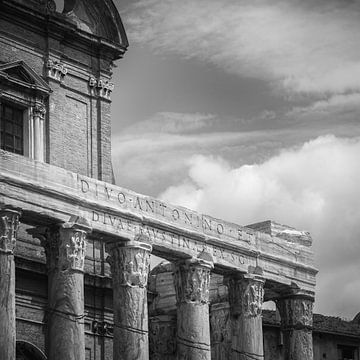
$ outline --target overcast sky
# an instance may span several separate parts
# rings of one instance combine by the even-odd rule
[[[360,310],[360,47],[360,1],[351,0],[115,0],[122,17],[130,42],[129,49],[114,71],[115,90],[113,94],[113,165],[118,185],[242,225],[269,219],[312,232],[319,271],[315,312],[353,318]]]

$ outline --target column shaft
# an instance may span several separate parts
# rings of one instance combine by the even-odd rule
[[[14,251],[16,240],[16,234],[19,222],[19,213],[12,210],[1,210],[0,213],[0,359],[15,360],[16,354],[16,332],[15,309],[15,272]]]
[[[284,358],[287,360],[313,360],[313,342],[312,335],[313,313],[312,311],[313,307],[313,299],[297,297],[291,297],[293,298],[288,298],[277,300],[277,305],[281,318],[281,326],[284,336]]]
[[[260,360],[264,358],[263,345],[262,316],[261,317],[264,292],[263,287],[264,283],[263,279],[255,276],[244,276],[241,278],[233,278],[229,280],[229,298],[232,328],[231,360],[240,360],[255,359]]]
[[[177,264],[175,274],[175,285],[177,300],[177,355],[179,360],[211,360],[210,334],[209,311],[209,297],[210,275],[213,266],[213,262],[197,258],[183,262]]]
[[[43,105],[37,104],[36,104],[33,109],[33,124],[34,134],[33,138],[34,158],[35,160],[44,161],[45,154],[44,149],[44,122],[46,111],[45,107]]]
[[[47,350],[49,359],[56,360],[85,360],[84,310],[84,266],[86,242],[86,236],[90,229],[87,224],[85,219],[80,219],[76,218],[76,220],[51,229],[37,229],[28,232],[41,239],[46,251],[48,272],[48,311],[47,324],[48,330],[47,335]]]
[[[108,259],[111,266],[113,286],[114,329],[113,348],[113,358],[119,360],[149,360],[148,325],[147,284],[150,262],[150,253],[152,249],[151,245],[141,242],[133,242],[129,244],[120,243],[107,244],[107,249],[110,255]]]

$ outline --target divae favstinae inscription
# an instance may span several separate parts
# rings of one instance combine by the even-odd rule
[[[98,222],[111,227],[118,233],[130,232],[130,233],[147,235],[154,244],[198,252],[205,250],[209,252],[215,257],[234,264],[244,264],[250,262],[246,257],[234,251],[226,251],[215,245],[205,244],[204,241],[193,239],[202,235],[206,235],[210,238],[234,240],[251,244],[255,243],[255,234],[249,229],[219,220],[209,216],[199,214],[188,209],[171,205],[150,197],[140,195],[128,190],[112,185],[86,179],[78,176],[78,189],[83,196],[100,204],[116,209],[120,208],[126,217],[115,215],[112,210],[106,211],[92,210],[91,222]]]

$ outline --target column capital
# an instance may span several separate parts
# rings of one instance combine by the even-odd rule
[[[32,109],[34,118],[35,117],[38,117],[39,119],[44,120],[46,113],[46,109],[44,105],[45,104],[40,103],[36,103],[33,107]]]
[[[152,246],[146,242],[147,238],[140,236],[135,239],[135,240],[127,242],[122,242],[122,241],[107,243],[106,246],[106,250],[109,254],[107,260],[111,267],[114,285],[120,286],[147,288],[148,277],[150,266],[150,254],[152,250]]]
[[[283,330],[292,329],[312,329],[313,323],[313,307],[314,299],[307,296],[295,296],[291,297],[281,298],[276,301],[276,306],[279,311],[281,319],[282,328]]]
[[[16,242],[16,234],[18,229],[19,223],[19,218],[21,214],[19,210],[8,207],[4,207],[6,208],[0,209],[0,252],[6,254],[13,255],[14,250]]]
[[[178,303],[186,303],[209,304],[209,298],[210,276],[212,268],[214,267],[211,255],[203,251],[197,258],[187,259],[179,262],[175,265],[174,280]]]
[[[87,234],[91,232],[91,228],[86,220],[76,216],[72,216],[68,222],[61,224],[56,224],[52,226],[41,226],[27,230],[34,238],[38,238],[45,249],[47,260],[47,265],[49,272],[59,267],[62,271],[69,270],[83,271],[85,258],[86,240]]]
[[[264,297],[264,286],[265,280],[261,276],[249,274],[245,274],[241,276],[237,275],[232,277],[227,278],[229,293],[229,301],[231,312],[235,316],[239,314],[249,317],[254,317],[261,316]]]

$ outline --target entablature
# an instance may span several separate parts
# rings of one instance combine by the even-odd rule
[[[227,275],[235,272],[248,273],[260,268],[264,278],[270,281],[313,293],[315,288],[315,278],[317,270],[314,266],[314,258],[311,246],[290,242],[284,239],[195,212],[184,208],[171,205],[104,182],[82,176],[45,163],[35,163],[29,159],[6,152],[1,152],[0,175],[0,204],[10,205],[23,209],[23,222],[35,226],[68,221],[69,217],[75,214],[88,220],[93,229],[93,236],[106,241],[125,241],[133,239],[140,234],[146,235],[154,249],[153,253],[171,261],[189,258],[195,258],[204,250],[213,256],[215,268],[215,272]]]

